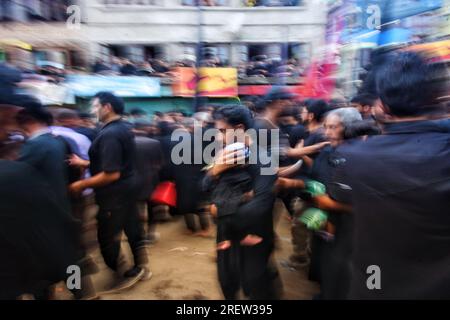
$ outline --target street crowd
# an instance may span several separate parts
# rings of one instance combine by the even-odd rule
[[[309,279],[320,283],[320,293],[313,299],[450,299],[450,124],[447,98],[447,72],[442,65],[432,63],[419,53],[395,52],[378,57],[359,92],[351,101],[333,104],[321,99],[299,97],[275,86],[265,97],[246,100],[242,104],[199,107],[192,116],[176,110],[150,116],[138,108],[127,113],[122,99],[107,91],[96,93],[89,113],[44,107],[34,97],[16,94],[10,83],[2,83],[0,110],[0,251],[3,261],[0,267],[0,299],[48,299],[55,284],[66,279],[68,266],[75,265],[81,268],[81,288],[71,289],[75,299],[94,299],[99,297],[92,283],[92,275],[98,272],[83,234],[88,209],[97,206],[97,240],[104,262],[116,275],[111,284],[111,291],[130,289],[138,282],[152,279],[150,244],[159,241],[155,222],[183,214],[188,231],[193,235],[208,236],[217,228],[217,276],[225,299],[236,300],[241,292],[249,299],[282,299],[283,285],[273,253],[277,242],[275,202],[278,198],[288,211],[291,223],[293,252],[289,262],[293,268],[308,271]],[[215,139],[223,144],[211,163],[194,161],[175,165],[172,151],[179,140],[173,140],[173,133],[181,130],[191,137],[212,128],[216,129]],[[279,165],[273,174],[263,174],[262,168],[270,164],[249,160],[253,144],[260,151],[276,157]],[[123,232],[131,249],[133,262],[130,268],[121,246]],[[176,194],[176,205],[153,196],[163,190]],[[381,274],[372,284],[370,278],[374,265]],[[249,128],[260,132],[256,140],[247,135]],[[271,140],[275,131],[279,141]]]

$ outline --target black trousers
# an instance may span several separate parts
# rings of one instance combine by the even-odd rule
[[[139,222],[138,209],[136,201],[128,201],[116,206],[112,209],[103,207],[99,204],[99,211],[97,216],[98,224],[98,240],[103,258],[107,266],[116,271],[118,266],[118,260],[120,252],[121,240],[121,232],[124,231],[128,239],[134,258],[136,264],[137,256],[137,252],[140,247],[144,246],[142,225]]]
[[[265,236],[262,243],[251,247],[240,245],[239,240],[232,241],[232,246],[227,250],[219,251],[217,259],[219,281],[226,300],[236,300],[238,291],[242,288],[246,296],[253,300],[269,300],[280,299],[280,293],[282,285],[278,270],[272,260],[273,243],[269,236]]]

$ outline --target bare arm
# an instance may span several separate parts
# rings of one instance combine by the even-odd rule
[[[308,156],[303,156],[302,158],[305,164],[306,165],[310,168],[312,168],[314,161],[313,159]]]
[[[69,187],[70,192],[75,194],[79,194],[84,190],[88,188],[96,188],[108,185],[120,179],[120,172],[110,172],[112,173],[105,172],[101,172],[94,176],[87,179],[78,181],[71,184]]]
[[[314,197],[314,201],[319,209],[331,211],[341,211],[350,212],[352,208],[350,205],[344,204],[336,201],[332,199],[332,198],[325,194],[326,195],[322,195]]]
[[[318,152],[325,146],[331,144],[328,142],[323,142],[310,146],[304,147],[300,147],[292,148],[288,149],[287,154],[288,157],[297,158],[302,158],[303,156],[313,154]]]
[[[244,163],[245,157],[238,157],[238,151],[224,151],[218,154],[214,162],[208,169],[208,175],[212,177],[217,177],[223,172],[240,164]]]
[[[90,164],[90,161],[86,160],[83,159],[73,154],[71,156],[68,161],[69,165],[77,167],[86,168],[88,168]]]

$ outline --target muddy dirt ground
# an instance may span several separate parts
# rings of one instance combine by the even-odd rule
[[[170,221],[157,225],[157,231],[161,234],[158,242],[150,247],[150,264],[153,275],[150,280],[140,282],[130,289],[119,293],[102,295],[100,299],[117,300],[169,300],[173,299],[192,300],[212,299],[217,300],[223,299],[217,278],[216,267],[215,231],[207,238],[189,235],[186,230],[183,218],[179,216]],[[284,299],[294,300],[309,299],[318,292],[318,284],[308,281],[305,269],[298,270],[285,266],[292,251],[290,228],[290,223],[284,208],[277,203],[278,220],[276,229],[279,239],[275,253],[275,259],[281,274],[284,287]],[[112,273],[105,265],[97,247],[94,246],[91,254],[101,270],[93,276],[94,284],[98,292],[106,289],[112,280]],[[123,241],[123,249],[130,255],[126,241]],[[92,239],[95,240],[95,227],[92,231]],[[64,294],[60,294],[63,299]]]

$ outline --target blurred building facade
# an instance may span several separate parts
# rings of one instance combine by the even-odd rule
[[[9,38],[19,39],[28,43],[37,51],[51,49],[54,55],[61,52],[58,62],[75,65],[88,65],[96,58],[106,57],[111,55],[124,57],[138,62],[152,58],[162,59],[171,62],[179,60],[195,60],[198,42],[202,42],[202,55],[217,57],[224,66],[236,66],[260,56],[276,59],[281,58],[288,59],[293,57],[306,64],[311,57],[317,54],[325,39],[326,7],[321,1],[279,0],[252,1],[248,0],[212,0],[199,2],[192,0],[27,0],[2,0],[0,8],[0,14],[3,22],[0,29],[0,39]],[[81,29],[67,27],[66,21],[70,15],[66,11],[69,5],[78,5],[81,9]]]
[[[224,66],[235,66],[253,59],[258,56],[265,56],[269,58],[296,58],[300,60],[308,60],[323,43],[326,20],[326,8],[319,3],[294,1],[249,1],[237,0],[203,1],[204,6],[197,7],[194,1],[179,0],[127,1],[96,0],[84,2],[83,10],[86,14],[84,20],[89,29],[93,56],[119,55],[138,61],[152,58],[163,59],[170,62],[181,60],[195,60],[197,43],[202,41],[201,57],[216,56]],[[260,6],[264,2],[268,6]]]
[[[378,49],[385,50],[392,50],[420,43],[431,42],[447,39],[450,34],[449,23],[449,0],[428,0],[424,1],[408,0],[333,0],[328,2],[328,10],[326,40],[328,59],[339,62],[334,76],[342,93],[346,98],[350,98],[358,92],[371,61],[371,54]]]
[[[70,15],[67,10],[73,4],[79,5],[79,1],[67,0],[1,0],[0,5],[0,48],[3,49],[8,44],[8,53],[15,64],[25,69],[32,68],[32,64],[39,64],[40,61],[52,61],[56,63],[73,67],[78,67],[82,68],[87,65],[89,57],[89,40],[78,30],[67,27],[67,22]],[[31,47],[33,51],[10,49],[13,47],[19,47],[9,45],[14,41],[18,41]]]

